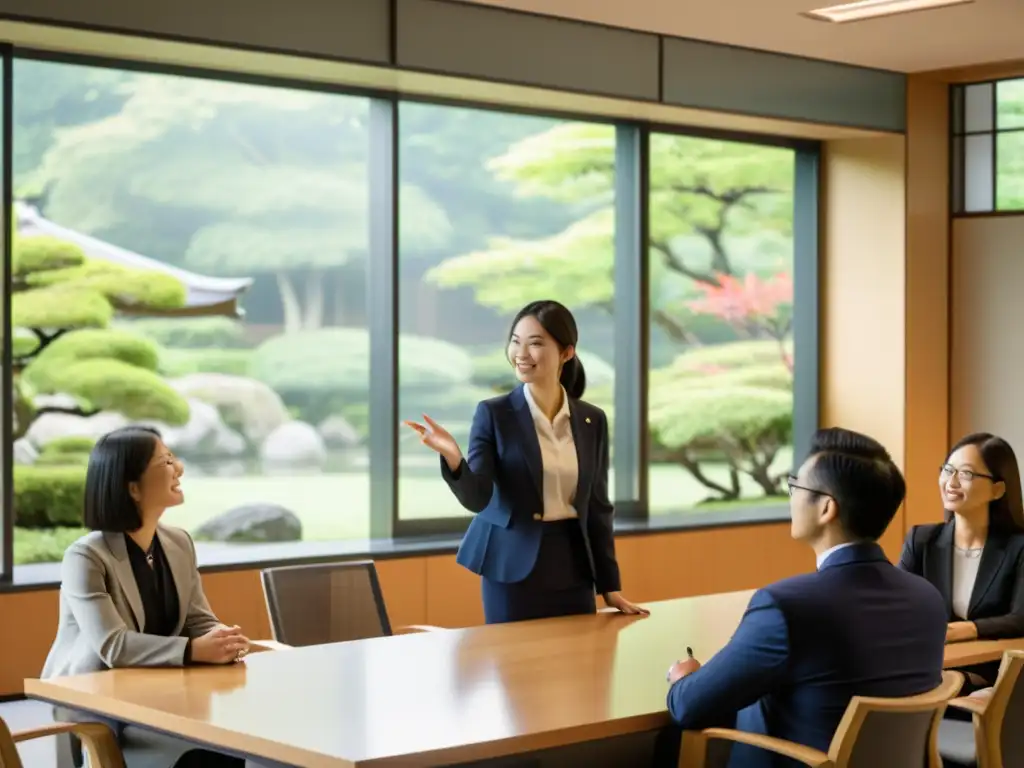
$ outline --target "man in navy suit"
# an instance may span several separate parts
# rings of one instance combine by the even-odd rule
[[[836,427],[816,432],[808,458],[789,482],[793,537],[808,544],[817,556],[817,571],[788,579],[756,591],[731,642],[703,666],[691,658],[675,664],[669,672],[668,708],[675,723],[685,730],[724,727],[773,736],[826,751],[852,696],[899,697],[927,692],[941,683],[947,616],[943,598],[929,582],[893,567],[877,543],[904,499],[905,480],[883,447],[872,438]],[[793,761],[747,745],[734,745],[729,764],[733,768],[789,768]]]

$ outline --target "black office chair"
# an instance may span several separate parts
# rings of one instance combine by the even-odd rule
[[[393,629],[389,620],[376,569],[372,561],[349,562],[279,567],[261,570],[261,578],[274,641],[284,645],[298,647],[436,630],[440,628],[423,625],[411,625]]]

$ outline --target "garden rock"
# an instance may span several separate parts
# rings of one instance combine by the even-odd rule
[[[151,421],[151,425],[159,430],[167,447],[187,458],[206,457],[218,458],[225,457],[237,457],[245,454],[247,448],[246,439],[233,430],[224,423],[216,407],[197,399],[188,399],[190,410],[189,422],[183,426],[173,426]]]
[[[121,414],[110,412],[103,412],[87,417],[63,413],[45,413],[33,422],[25,436],[35,448],[42,449],[53,440],[64,437],[87,437],[95,440],[112,431],[128,424],[128,420]]]
[[[259,445],[276,429],[292,419],[280,396],[264,383],[253,379],[225,374],[211,373],[197,373],[169,380],[168,384],[186,398],[200,400],[217,408],[225,421],[239,427],[250,444]]]
[[[298,541],[302,539],[302,527],[300,519],[293,512],[279,505],[268,503],[254,503],[234,508],[206,522],[192,533],[197,540],[220,542],[245,542],[249,543]]]
[[[316,428],[328,447],[339,448],[353,448],[359,446],[362,441],[359,432],[343,417],[339,415],[332,415],[321,422]]]
[[[312,425],[298,420],[281,425],[268,436],[261,447],[260,456],[266,469],[283,468],[322,468],[326,461],[327,452],[324,440]]]

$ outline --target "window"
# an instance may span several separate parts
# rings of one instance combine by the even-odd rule
[[[953,135],[952,142],[953,183],[952,188],[954,213],[981,213],[1024,210],[1024,78],[955,86],[952,92]]]
[[[614,417],[614,246],[615,126],[416,103],[399,105],[399,165],[403,190],[399,274],[399,411],[405,419],[427,413],[449,429],[465,451],[476,402],[512,389],[517,382],[505,352],[512,318],[525,304],[538,299],[557,299],[574,311],[580,334],[578,354],[587,374],[586,398]],[[439,477],[438,458],[405,429],[399,438],[399,521],[468,516]],[[418,196],[404,194],[407,186],[417,190]]]
[[[651,137],[650,162],[649,342],[648,425],[650,438],[648,483],[650,514],[690,509],[694,512],[779,503],[783,499],[785,474],[793,466],[794,386],[794,208],[795,152],[791,149],[688,136],[656,134]]]
[[[81,516],[88,453],[101,435],[126,424],[155,425],[185,465],[185,501],[165,518],[194,534],[201,563],[331,554],[361,546],[356,540],[461,532],[470,519],[440,478],[438,460],[401,422],[428,414],[450,430],[465,450],[476,403],[517,386],[506,352],[511,320],[520,307],[544,297],[565,303],[577,318],[588,400],[606,411],[611,429],[609,490],[620,523],[677,513],[707,521],[785,515],[781,481],[817,424],[817,145],[782,140],[653,131],[644,122],[581,120],[400,99],[393,94],[349,95],[293,84],[259,84],[29,57],[13,60],[7,162],[11,170],[10,284],[0,327],[10,358],[0,390],[7,430],[0,452],[10,503],[1,533],[16,565],[55,562],[83,531]],[[1024,115],[1005,107],[1005,133],[1024,132]]]
[[[168,511],[167,519],[190,530],[202,548],[257,542],[365,538],[369,531],[368,437],[369,345],[365,282],[368,241],[368,98],[32,60],[16,60],[14,71],[14,348],[14,562],[58,561],[68,543],[81,534],[81,506],[87,454],[100,434],[129,423],[155,424],[185,465],[185,505]]]

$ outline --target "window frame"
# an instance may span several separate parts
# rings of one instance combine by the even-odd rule
[[[648,231],[650,192],[650,137],[656,132],[789,148],[795,151],[793,240],[794,244],[794,453],[802,454],[819,422],[819,172],[822,142],[599,117],[546,110],[499,108],[481,102],[403,95],[395,91],[364,89],[284,78],[255,76],[183,66],[149,65],[139,62],[4,46],[0,50],[3,61],[3,138],[2,151],[4,211],[11,211],[13,136],[13,65],[17,58],[365,97],[370,100],[369,211],[370,242],[366,281],[370,303],[367,320],[370,343],[370,424],[377,425],[369,435],[370,531],[373,540],[409,541],[420,537],[451,537],[464,533],[469,517],[400,520],[398,486],[399,384],[398,346],[399,314],[399,107],[402,101],[615,125],[616,138],[614,274],[617,305],[624,310],[613,315],[616,347],[630,352],[615,355],[614,490],[617,523],[625,533],[654,522],[657,528],[715,527],[788,518],[788,510],[754,504],[719,514],[650,516],[648,501],[648,439],[647,410],[649,340]],[[11,398],[0,403],[2,419],[2,527],[0,531],[0,588],[13,582],[13,475]],[[3,258],[3,322],[9,323],[12,291],[9,259]],[[9,332],[3,345],[3,384],[10,384],[11,345]],[[10,226],[4,228],[4,255],[10,251]],[[252,568],[250,557],[239,560]]]
[[[1024,124],[1007,128],[1000,128],[998,124],[999,106],[999,84],[1006,82],[1020,81],[1024,84],[1024,76],[1018,75],[988,80],[950,84],[948,92],[949,114],[949,209],[951,218],[962,218],[1018,215],[1024,211],[1024,207],[999,208],[998,201],[999,157],[998,151],[999,137],[1007,134],[1024,133]],[[966,148],[968,137],[990,137],[991,145],[987,164],[991,177],[991,204],[986,208],[975,210],[966,210],[966,192],[968,173],[971,167],[977,167],[970,162]],[[969,89],[986,86],[991,90],[991,122],[989,129],[967,130],[967,96]]]
[[[12,581],[14,568],[13,541],[13,405],[11,396],[13,377],[12,365],[13,345],[10,324],[12,305],[11,223],[9,219],[13,206],[12,198],[13,148],[13,47],[3,44],[0,48],[0,150],[0,206],[0,224],[2,231],[0,238],[0,321],[0,587]]]

